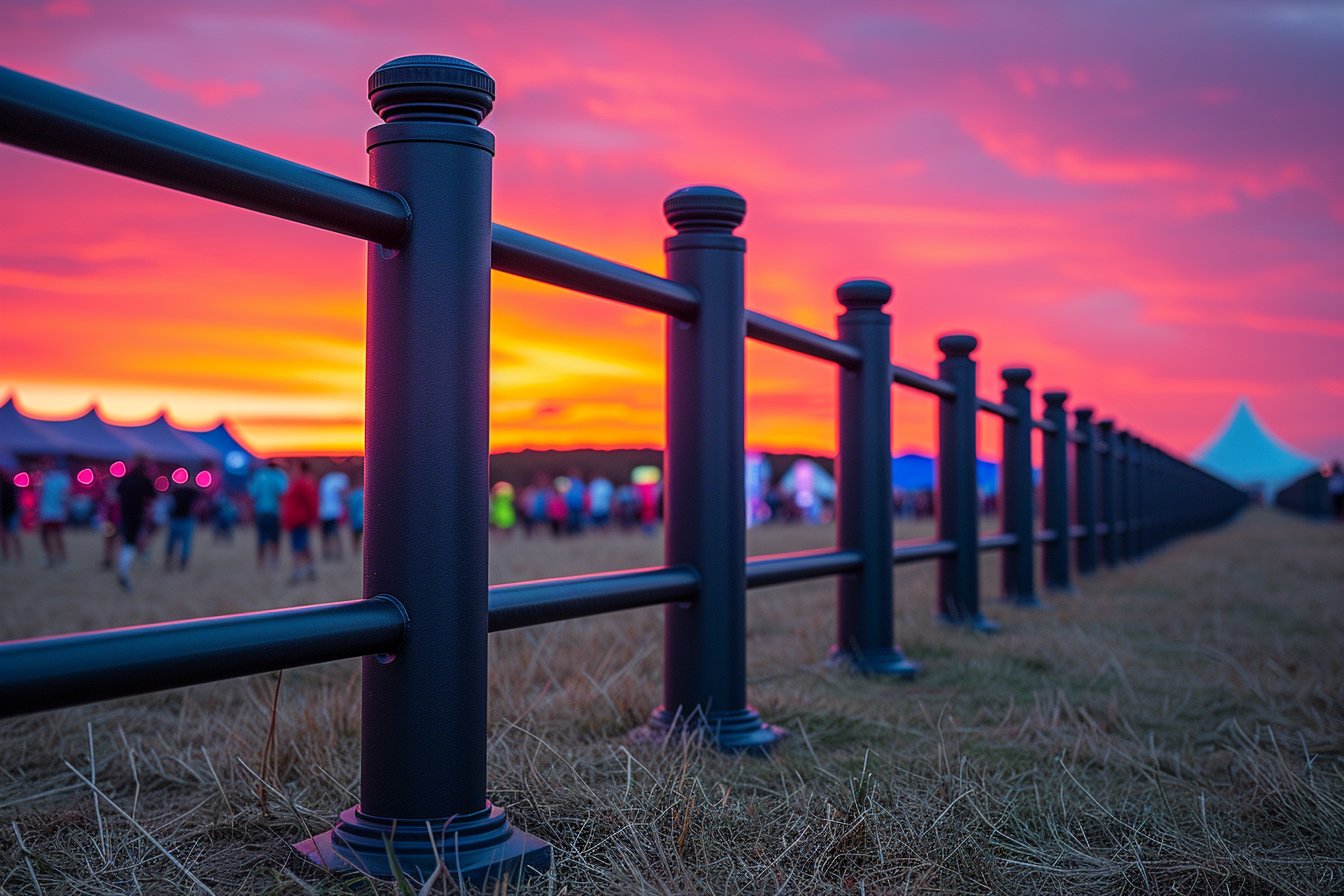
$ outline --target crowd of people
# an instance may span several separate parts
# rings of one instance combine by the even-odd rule
[[[535,476],[530,484],[517,491],[509,482],[497,482],[490,491],[489,520],[492,529],[506,533],[519,529],[529,538],[538,530],[548,531],[555,537],[576,535],[591,530],[603,531],[613,526],[628,530],[638,528],[650,534],[661,517],[661,483],[652,468],[636,468],[631,482],[615,485],[609,478],[599,475],[587,480],[577,473],[552,478],[542,474]]]

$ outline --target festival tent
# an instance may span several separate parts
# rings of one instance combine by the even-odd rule
[[[64,438],[56,431],[40,426],[40,422],[26,417],[10,398],[0,408],[0,449],[18,457],[60,456],[77,452],[78,445]]]
[[[1277,490],[1319,466],[1319,461],[1295,450],[1270,433],[1253,413],[1245,399],[1240,399],[1222,430],[1194,454],[1197,462],[1211,472],[1243,488],[1253,491],[1259,490],[1266,501],[1272,501]]]
[[[58,439],[73,446],[67,453],[76,457],[107,461],[120,460],[127,461],[137,454],[149,452],[149,446],[135,437],[105,423],[91,407],[86,413],[74,419],[61,421],[28,419],[30,423],[42,431],[50,432]]]
[[[160,414],[155,420],[142,425],[116,427],[123,433],[130,434],[148,446],[147,455],[156,460],[176,462],[186,464],[221,463],[222,453],[194,435],[176,430],[168,421],[165,415]]]
[[[836,480],[814,461],[807,458],[799,458],[787,470],[778,483],[780,490],[792,497],[806,519],[811,522],[820,522],[824,503],[833,502],[836,496]]]
[[[913,453],[908,453],[892,459],[892,479],[894,488],[909,492],[931,491],[935,488],[936,467],[935,458]],[[978,489],[985,495],[996,495],[999,487],[998,474],[998,464],[992,462],[976,459],[976,475]]]
[[[225,422],[221,421],[212,429],[204,431],[178,431],[182,434],[193,436],[219,452],[221,457],[225,484],[234,491],[245,490],[249,475],[256,461],[256,457],[236,437]]]

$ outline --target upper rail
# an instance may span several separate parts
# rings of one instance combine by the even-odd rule
[[[955,399],[956,395],[955,387],[950,383],[944,380],[931,377],[897,365],[891,365],[891,375],[893,383],[929,393],[945,399]]]
[[[862,356],[858,349],[851,345],[776,319],[749,309],[746,313],[746,335],[750,338],[798,353],[835,363],[845,368],[856,369],[862,364]]]
[[[255,211],[394,247],[401,245],[409,231],[410,209],[401,196],[335,176],[14,71],[0,66],[0,141],[93,167]]]

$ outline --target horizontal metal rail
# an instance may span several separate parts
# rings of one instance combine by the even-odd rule
[[[996,533],[994,534],[980,536],[978,540],[978,547],[979,551],[1000,550],[1017,546],[1019,539],[1014,533]]]
[[[943,380],[931,377],[897,365],[892,365],[891,374],[893,383],[929,393],[945,399],[954,399],[956,394],[955,388],[949,383]]]
[[[1034,539],[1036,544],[1050,544],[1058,541],[1058,533],[1053,529],[1040,529],[1035,532]]]
[[[0,718],[358,656],[397,652],[408,624],[404,609],[391,597],[379,596],[371,599],[297,607],[15,641],[0,645],[0,681],[4,681]]]
[[[893,564],[900,564],[919,561],[931,558],[955,554],[957,550],[956,542],[948,540],[912,540],[893,543]]]
[[[1017,409],[1011,406],[982,398],[977,398],[977,405],[978,409],[994,414],[1002,418],[1012,420],[1018,419],[1019,415]]]
[[[1041,419],[1037,419],[1032,421],[1033,426],[1040,431],[1050,434],[1057,434],[1058,429],[1054,423],[1048,420]]]
[[[858,571],[862,567],[863,555],[860,551],[823,549],[818,551],[806,551],[749,558],[746,567],[746,585],[748,589]]]
[[[699,311],[699,295],[690,287],[588,253],[495,223],[492,228],[492,267],[496,270],[685,319],[693,319]]]
[[[190,129],[5,68],[0,68],[0,141],[59,158],[229,204],[393,247],[400,246],[409,231],[410,210],[398,194],[379,190]]]
[[[492,586],[489,590],[489,630],[494,632],[682,600],[693,600],[700,591],[700,576],[693,567],[682,565],[541,580]]]
[[[862,356],[858,349],[850,344],[833,339],[803,328],[770,317],[759,312],[748,310],[746,314],[746,333],[747,337],[788,350],[838,364],[843,367],[853,369],[861,366]]]

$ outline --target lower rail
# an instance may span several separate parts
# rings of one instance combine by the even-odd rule
[[[666,567],[540,580],[493,586],[489,590],[489,630],[493,632],[647,606],[695,598],[700,590],[700,576],[691,566]]]
[[[296,607],[24,640],[0,645],[0,679],[5,685],[0,707],[0,718],[364,655],[395,653],[402,642],[408,620],[400,603],[388,596],[379,596],[372,599]]]

